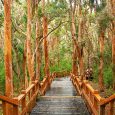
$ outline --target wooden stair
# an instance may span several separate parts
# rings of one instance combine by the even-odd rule
[[[36,105],[33,109],[31,113],[31,115],[89,115],[89,113],[85,104],[82,98],[80,97],[82,96],[77,96],[76,91],[73,86],[70,80],[69,81],[69,77],[65,77],[67,78],[55,78],[55,79],[52,84],[50,89],[48,90],[50,91],[47,91],[45,96],[40,97],[36,103]]]

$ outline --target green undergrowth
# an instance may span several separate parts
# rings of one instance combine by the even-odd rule
[[[5,88],[4,84],[5,86],[5,73],[4,66],[3,53],[1,49],[0,50],[0,55],[1,53],[0,62],[0,94],[4,94],[5,89],[3,88]]]
[[[50,71],[53,72],[59,72],[68,71],[66,72],[71,71],[71,62],[70,62],[67,60],[63,60],[59,62],[61,63],[59,65],[57,64],[51,67],[50,66]]]
[[[109,89],[110,88],[112,87],[112,80],[113,82],[112,75],[112,69],[111,65],[106,65],[104,67],[104,72],[103,70],[104,74],[103,78],[104,76],[104,81],[105,87]],[[98,81],[99,70],[99,66],[98,65],[94,65],[93,69],[94,71],[93,70],[93,75],[94,79],[93,82],[97,83]]]

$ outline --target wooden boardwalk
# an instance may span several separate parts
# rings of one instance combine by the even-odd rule
[[[36,103],[36,105],[33,109],[31,113],[31,115],[89,115],[89,113],[85,104],[82,98],[76,94],[76,91],[71,82],[69,77],[64,77],[66,78],[54,78],[56,79],[52,82],[51,87],[46,93],[45,96],[40,97]]]

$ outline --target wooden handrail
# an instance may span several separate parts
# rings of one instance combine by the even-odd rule
[[[115,94],[113,94],[113,95],[109,97],[104,99],[104,100],[100,102],[100,105],[105,105],[112,101],[115,101]]]
[[[1,95],[0,96],[0,100],[1,100],[13,105],[18,105],[18,102],[14,99],[12,99],[8,97]]]
[[[109,111],[108,110],[109,114],[109,115],[113,115],[115,111],[113,107],[113,104],[115,100],[115,94],[107,98],[104,98],[100,96],[98,90],[94,90],[92,86],[89,84],[87,80],[85,80],[81,81],[80,78],[71,73],[71,79],[73,84],[77,89],[79,92],[79,94],[83,96],[87,102],[94,115],[105,115],[105,108],[107,104],[110,104],[111,105]],[[83,86],[80,86],[81,85]]]

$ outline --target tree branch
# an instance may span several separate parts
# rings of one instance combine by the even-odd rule
[[[41,38],[39,42],[39,44],[42,42],[45,37],[47,37],[54,31],[63,24],[67,22],[69,21],[67,21],[65,22],[60,22],[59,25],[52,29],[47,35],[47,36]],[[39,48],[39,45],[38,45],[35,50],[32,57],[32,60],[34,60],[34,57],[36,53]]]

